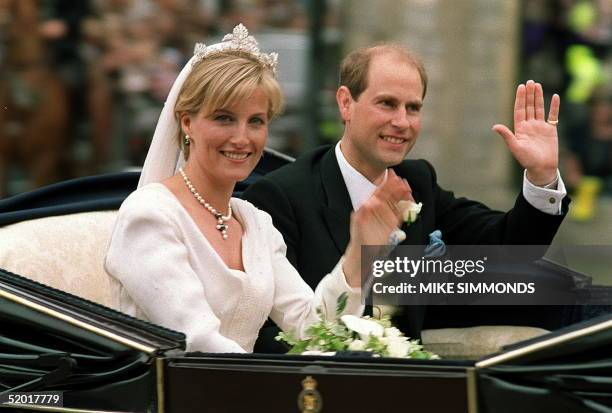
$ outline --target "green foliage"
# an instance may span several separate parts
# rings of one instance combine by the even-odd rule
[[[339,318],[346,308],[348,299],[348,295],[346,292],[342,292],[340,296],[339,296],[337,300],[336,313],[336,318]]]

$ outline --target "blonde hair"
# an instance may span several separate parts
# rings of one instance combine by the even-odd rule
[[[283,99],[280,87],[272,71],[256,58],[248,53],[236,51],[227,51],[210,56],[197,63],[183,84],[174,108],[174,114],[179,126],[182,113],[193,115],[203,111],[206,116],[218,109],[230,107],[242,100],[249,97],[257,87],[262,87],[268,98],[269,105],[267,115],[270,120],[281,112],[283,104]],[[184,145],[184,134],[181,127],[177,136],[179,148],[183,150],[186,160],[189,155],[189,146]]]

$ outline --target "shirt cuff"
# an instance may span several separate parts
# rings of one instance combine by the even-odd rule
[[[344,256],[342,256],[336,266],[332,271],[335,275],[336,279],[339,281],[341,289],[355,295],[357,294],[361,295],[361,286],[357,287],[351,287],[348,283],[345,275],[343,270]]]
[[[557,171],[557,178],[551,183],[543,187],[537,186],[531,183],[527,178],[525,169],[524,173],[523,184],[523,195],[527,202],[537,209],[545,213],[552,215],[561,215],[562,211],[562,200],[567,194],[566,188],[558,170]]]

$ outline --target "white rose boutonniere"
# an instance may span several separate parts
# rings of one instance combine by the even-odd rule
[[[403,200],[398,202],[398,208],[402,211],[403,219],[407,225],[414,223],[418,217],[422,207],[422,202],[417,203],[410,201]]]
[[[335,319],[327,321],[319,310],[318,312],[320,320],[312,324],[306,331],[305,339],[296,339],[292,333],[282,331],[275,340],[287,342],[291,347],[289,354],[316,355],[333,355],[340,351],[362,351],[371,352],[374,357],[388,357],[426,359],[439,359],[438,355],[425,350],[418,340],[412,340],[404,336],[400,330],[392,326],[389,318],[374,319],[367,316],[359,317],[352,315],[341,315],[345,308],[347,296],[344,292],[338,299]]]
[[[403,220],[406,224],[408,226],[415,222],[417,219],[422,207],[422,202],[416,203],[412,201],[404,200],[398,201],[397,207],[401,212]],[[397,227],[389,236],[388,244],[393,246],[397,246],[406,239],[406,233]]]

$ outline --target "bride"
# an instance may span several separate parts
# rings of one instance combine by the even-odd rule
[[[159,120],[137,190],[130,195],[121,206],[106,256],[105,269],[119,281],[120,311],[187,334],[187,351],[218,352],[251,352],[260,328],[269,316],[282,330],[292,330],[300,337],[309,325],[317,320],[316,308],[321,307],[324,316],[334,317],[337,297],[344,292],[349,295],[345,313],[360,315],[364,309],[361,304],[360,245],[384,245],[400,222],[397,202],[409,198],[409,186],[392,173],[369,201],[352,216],[351,240],[346,254],[313,292],[285,257],[286,248],[281,235],[273,226],[269,215],[243,200],[231,197],[236,183],[246,178],[258,163],[267,139],[269,122],[282,108],[282,95],[275,77],[278,56],[260,52],[257,43],[241,24],[220,43],[207,47],[198,43],[194,54],[173,85]]]

